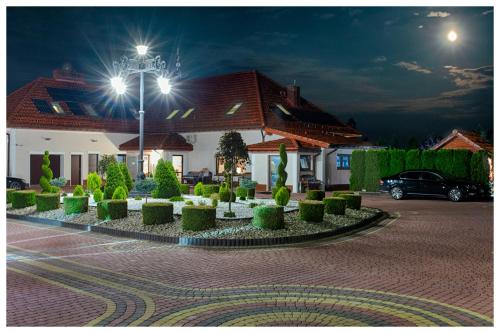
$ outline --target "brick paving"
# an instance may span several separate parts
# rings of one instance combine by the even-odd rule
[[[364,205],[383,209],[394,216],[380,225],[350,236],[293,246],[251,249],[201,249],[135,240],[11,220],[7,224],[7,325],[12,326],[231,326],[491,326],[493,313],[493,202],[473,202],[453,203],[442,200],[416,200],[394,201],[386,196],[364,195]]]

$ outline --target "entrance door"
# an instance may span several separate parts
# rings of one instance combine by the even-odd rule
[[[43,154],[30,154],[30,185],[35,185],[39,184],[40,177],[42,176],[41,165],[42,167],[42,162]],[[49,166],[53,173],[53,178],[57,178],[60,177],[61,159],[61,155],[49,155],[50,166]]]
[[[178,179],[180,183],[181,181],[182,183],[183,167],[183,155],[173,155],[172,158],[172,163]]]
[[[82,158],[81,155],[71,155],[71,185],[81,185],[81,162]]]

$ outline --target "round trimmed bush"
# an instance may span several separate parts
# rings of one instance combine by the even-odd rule
[[[197,196],[202,196],[203,194],[203,190],[204,186],[202,182],[199,182],[195,185],[194,190],[194,195]]]
[[[11,203],[12,201],[12,194],[16,191],[18,190],[16,189],[14,189],[8,188],[6,194],[7,199],[7,203]]]
[[[60,197],[59,193],[43,193],[39,194],[36,194],[36,206],[37,206],[36,210],[41,212],[43,211],[47,211],[54,210],[60,208]]]
[[[275,199],[276,205],[281,206],[286,206],[288,203],[290,199],[290,194],[287,188],[285,187],[281,187],[277,192],[275,196]]]
[[[148,225],[163,224],[173,222],[174,218],[173,217],[173,205],[169,203],[157,202],[151,203],[146,203],[142,205],[142,210],[143,224]]]
[[[323,201],[325,205],[325,213],[330,214],[341,215],[345,215],[346,201],[346,199],[341,197],[330,197],[328,198],[324,198]]]
[[[346,199],[346,207],[352,209],[359,210],[361,207],[362,198],[360,195],[350,194],[344,194],[340,196]]]
[[[204,185],[203,190],[203,194],[202,192],[203,197],[208,198],[214,193],[219,193],[219,189],[220,189],[219,185]]]
[[[97,203],[97,217],[102,220],[113,219],[118,219],[127,217],[128,210],[126,209],[128,208],[127,204],[127,200],[104,200]]]
[[[182,194],[189,194],[190,190],[190,188],[188,184],[180,184],[181,195]]]
[[[66,215],[73,214],[83,213],[88,211],[88,197],[86,196],[73,196],[71,197],[64,197],[63,201],[64,203],[64,210]]]
[[[206,206],[184,206],[182,209],[182,229],[184,230],[199,231],[209,229],[215,227],[216,209],[212,207]]]
[[[299,202],[299,211],[300,219],[309,222],[322,222],[324,215],[324,204],[322,201],[312,200],[304,200]]]
[[[247,189],[247,195],[248,199],[254,199],[255,197],[255,188],[250,188],[252,189]]]
[[[263,229],[269,229],[273,230],[282,229],[285,227],[284,216],[284,208],[281,206],[258,206],[253,208],[253,216],[252,224],[256,227]]]
[[[22,190],[20,191],[16,191],[12,193],[12,208],[17,209],[23,208],[35,205],[36,203],[35,193],[37,193],[33,190]]]
[[[354,191],[345,190],[343,191],[336,191],[332,192],[332,197],[338,197],[344,194],[354,194]]]
[[[236,196],[242,198],[240,197],[244,197],[246,198],[248,194],[248,190],[246,188],[242,187],[237,187],[236,190]]]
[[[325,196],[325,192],[320,190],[309,190],[308,192],[307,190],[306,200],[310,200],[321,201],[323,200]]]

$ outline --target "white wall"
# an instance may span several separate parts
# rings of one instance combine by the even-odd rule
[[[30,154],[43,154],[46,149],[52,154],[62,155],[61,166],[61,176],[71,179],[71,154],[82,154],[82,171],[81,180],[86,179],[88,172],[88,153],[97,153],[101,156],[104,154],[125,154],[117,148],[119,145],[137,136],[137,134],[109,133],[78,131],[68,131],[46,130],[11,128],[6,131],[11,134],[11,175],[14,177],[20,177],[30,183]],[[51,138],[48,141],[43,138]]]
[[[351,155],[354,149],[342,148],[330,154],[327,159],[328,163],[327,172],[327,176],[328,184],[335,185],[342,185],[349,184],[349,179],[351,174],[351,170],[337,170],[336,162],[337,154],[346,154]],[[330,149],[327,153],[331,151]]]
[[[252,180],[257,181],[258,184],[262,184],[268,187],[269,177],[269,155],[279,155],[278,152],[260,152],[258,153],[250,153],[250,159],[252,163],[251,168]],[[287,152],[287,156],[288,160],[285,170],[288,174],[286,185],[292,186],[292,192],[298,192],[298,179],[299,161],[296,152]]]

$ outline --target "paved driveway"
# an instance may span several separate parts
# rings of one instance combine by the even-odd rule
[[[306,245],[265,249],[223,250],[190,248],[133,240],[18,221],[8,220],[7,322],[9,326],[32,325],[328,325],[373,326],[491,325],[493,306],[493,204],[489,202],[473,202],[455,203],[439,200],[408,200],[397,202],[385,196],[367,196],[363,197],[365,205],[383,209],[392,214],[392,218],[359,234]]]

